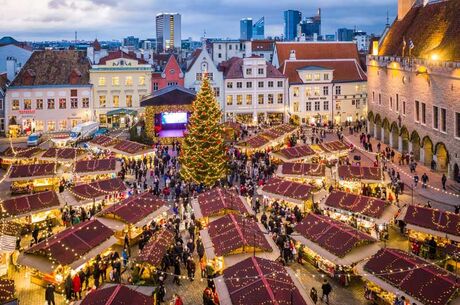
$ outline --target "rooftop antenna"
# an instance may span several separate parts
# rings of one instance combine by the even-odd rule
[[[75,31],[75,43],[77,43],[77,39],[78,35],[77,37],[77,31]]]
[[[387,11],[386,16],[387,14],[386,19],[386,27],[389,27],[390,23],[389,25],[389,12],[387,8]]]

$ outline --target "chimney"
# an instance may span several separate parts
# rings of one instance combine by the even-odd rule
[[[410,10],[419,0],[398,0],[398,21],[402,20]]]
[[[291,50],[290,53],[289,60],[296,60],[296,52],[295,50]]]
[[[69,77],[69,83],[73,85],[74,85],[78,84],[80,79],[82,75],[80,71],[77,69],[73,69]]]
[[[36,76],[35,72],[31,69],[27,69],[24,74],[23,77],[22,81],[23,85],[28,86],[30,86],[34,84],[35,76]]]
[[[13,57],[10,56],[6,58],[6,65],[7,79],[11,81],[15,78],[16,74],[16,72],[17,60]]]

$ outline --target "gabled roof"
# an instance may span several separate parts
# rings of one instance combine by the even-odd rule
[[[4,74],[0,74],[0,92],[4,92],[8,83],[7,74],[8,73],[2,73]]]
[[[52,85],[89,85],[89,71],[91,65],[84,52],[72,50],[46,50],[42,51],[34,51],[29,59],[10,86],[29,86]]]
[[[201,54],[203,50],[204,49],[199,48],[194,51],[191,56],[191,61],[188,65],[187,70],[188,71],[192,68],[194,64]]]
[[[305,69],[309,67],[321,67],[329,70],[333,70],[333,78],[332,82],[350,82],[367,81],[367,77],[364,71],[356,60],[352,59],[328,60],[296,60],[295,61],[287,60],[282,67],[282,71],[288,78],[290,83],[304,83],[297,72],[301,69]]]
[[[99,51],[101,50],[101,46],[97,38],[96,38],[92,44],[91,44],[94,49],[94,51]]]
[[[289,59],[291,51],[294,50],[296,55],[296,60],[307,59],[311,60],[320,59],[355,59],[359,62],[359,57],[356,44],[352,42],[276,42],[275,46],[279,64],[281,67],[285,61]]]
[[[99,64],[100,65],[104,65],[108,62],[107,61],[124,58],[132,60],[136,60],[139,64],[147,64],[149,63],[139,57],[138,59],[134,53],[126,53],[120,50],[116,50],[118,51],[113,51],[108,53],[108,55],[100,59]]]
[[[81,305],[119,305],[128,304],[145,305],[149,305],[153,303],[153,298],[143,294],[128,287],[119,284],[117,285],[106,287],[107,286],[101,287],[95,291],[88,293],[81,303]]]
[[[425,6],[419,5],[412,8],[401,21],[396,20],[392,25],[384,39],[379,49],[379,55],[394,56],[402,56],[403,42],[406,39],[406,45],[405,56],[408,56],[410,41],[412,41],[414,46],[411,52],[414,57],[428,58],[434,53],[438,54],[442,60],[460,61],[460,1],[454,0],[448,1],[439,1],[435,3],[429,3]]]
[[[152,95],[145,97],[141,102],[141,107],[151,106],[170,105],[185,105],[192,104],[196,97],[195,91],[188,89],[178,85],[170,86],[157,91]]]
[[[219,69],[224,73],[224,79],[236,79],[243,78],[243,72],[244,58],[234,57],[226,61],[222,62],[219,66]],[[266,63],[267,71],[267,78],[285,78],[285,76],[270,63],[268,62]],[[254,55],[249,58],[261,58],[258,56],[254,56]]]

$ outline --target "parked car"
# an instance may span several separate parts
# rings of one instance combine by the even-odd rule
[[[42,141],[42,134],[40,133],[33,133],[28,136],[27,143],[28,146],[35,146],[39,145]]]

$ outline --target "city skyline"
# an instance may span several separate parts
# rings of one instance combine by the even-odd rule
[[[288,9],[299,10],[306,16],[314,14],[319,7],[322,9],[322,30],[324,34],[334,34],[339,27],[355,28],[377,34],[383,31],[386,21],[386,12],[389,11],[390,24],[396,13],[396,2],[391,0],[378,1],[372,0],[364,3],[354,0],[345,3],[335,0],[329,0],[300,5],[299,1],[286,1],[262,6],[256,1],[220,0],[218,4],[211,5],[209,0],[199,0],[192,3],[181,1],[162,3],[139,0],[130,1],[129,7],[122,0],[38,0],[31,3],[25,0],[10,1],[3,0],[0,15],[0,36],[12,36],[19,40],[35,41],[42,40],[73,40],[77,30],[80,40],[90,40],[97,38],[103,40],[119,40],[131,34],[142,39],[155,37],[155,16],[162,12],[176,12],[182,15],[182,39],[190,37],[196,40],[203,36],[205,30],[207,37],[239,38],[239,19],[258,15],[265,16],[265,36],[280,36],[283,32],[283,11]],[[245,7],[243,15],[240,10]]]

